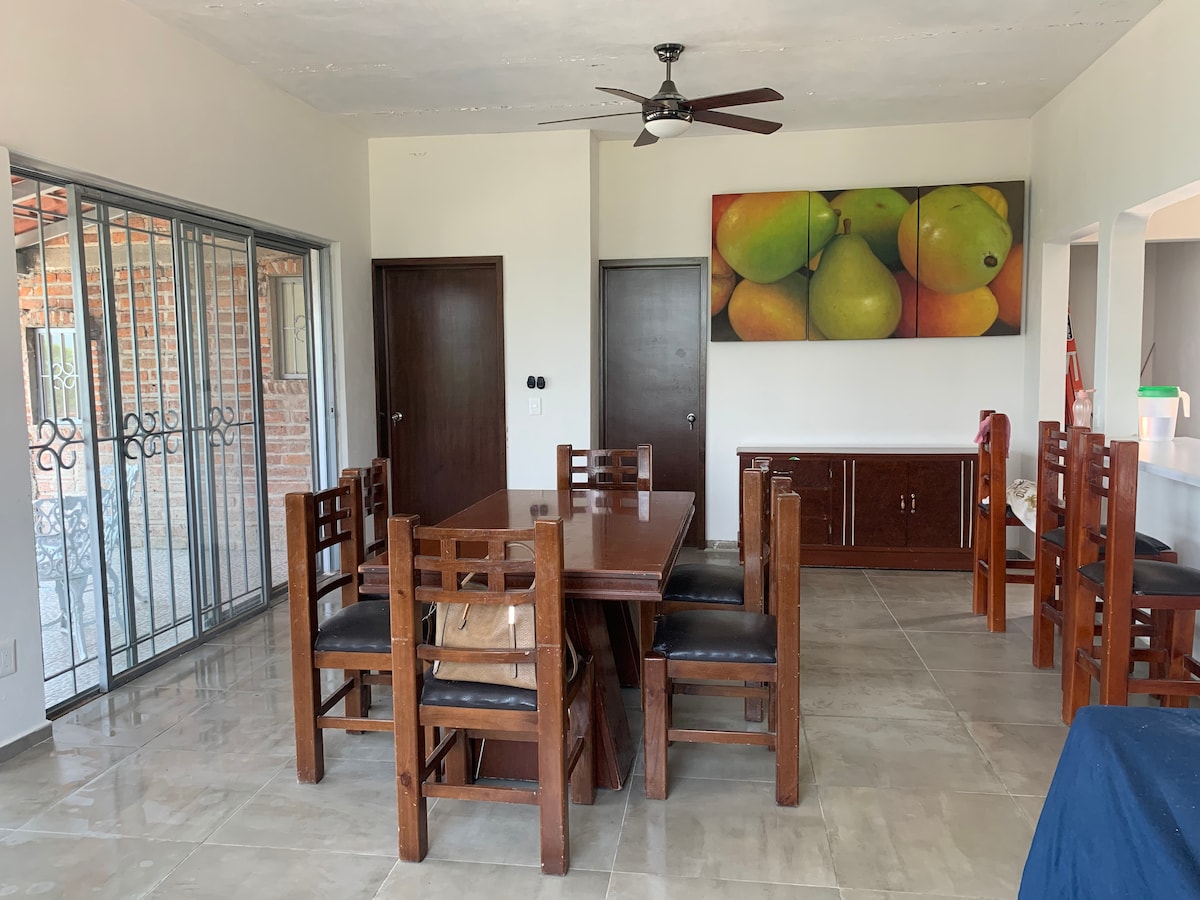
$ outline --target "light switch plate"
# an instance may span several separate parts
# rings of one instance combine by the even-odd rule
[[[16,656],[15,639],[5,639],[0,641],[0,678],[16,673]]]
[[[529,397],[529,415],[542,415],[541,397]]]

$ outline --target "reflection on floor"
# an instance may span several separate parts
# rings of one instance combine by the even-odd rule
[[[55,738],[0,766],[0,895],[111,898],[404,898],[516,897],[859,900],[1015,896],[1034,825],[1067,730],[1059,722],[1059,674],[1031,669],[1029,588],[1010,587],[1008,634],[988,634],[970,610],[970,580],[967,574],[811,569],[804,573],[802,608],[803,803],[793,810],[774,807],[771,755],[760,748],[676,745],[671,752],[671,797],[666,803],[646,801],[636,772],[627,791],[602,791],[594,808],[571,808],[572,870],[564,880],[539,875],[535,808],[437,800],[430,812],[430,859],[421,864],[397,864],[391,738],[380,734],[328,737],[328,774],[320,786],[297,785],[293,765],[287,610],[281,607],[54,723]],[[740,718],[737,701],[683,697],[676,715]],[[634,724],[640,726],[636,693],[626,692]]]

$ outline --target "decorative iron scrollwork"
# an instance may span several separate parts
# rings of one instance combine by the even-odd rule
[[[122,427],[125,458],[131,460],[150,458],[163,453],[170,454],[179,451],[181,436],[181,417],[177,410],[168,409],[160,413],[152,411],[126,413],[122,420]]]
[[[57,469],[69,470],[75,466],[77,459],[77,448],[83,445],[83,436],[77,420],[67,418],[58,420],[44,419],[37,424],[37,441],[29,445],[36,467],[42,471],[51,472]]]
[[[233,429],[238,425],[234,409],[227,405],[223,408],[214,406],[209,409],[209,441],[212,447],[231,446],[237,435]]]

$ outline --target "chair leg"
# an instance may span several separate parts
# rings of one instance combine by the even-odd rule
[[[1006,596],[1007,580],[1006,531],[1003,515],[997,521],[989,525],[988,538],[989,547],[988,551],[989,561],[987,583],[987,625],[989,632],[1002,633],[1006,632]]]
[[[781,806],[798,806],[800,797],[799,772],[800,717],[799,712],[799,682],[798,671],[788,672],[780,670],[780,682],[774,686],[772,707],[775,711],[776,803]]]
[[[354,688],[346,695],[344,703],[346,716],[350,718],[363,718],[366,714],[366,704],[364,704],[364,691],[366,687],[363,682],[363,672],[355,670],[344,670],[344,677],[354,682]],[[362,730],[346,730],[350,734],[362,734]]]
[[[320,680],[320,671],[311,667],[306,658],[297,661],[293,674],[294,715],[296,742],[297,778],[300,783],[313,784],[320,782],[324,776],[323,733],[316,723],[320,698],[319,686]]]
[[[570,867],[568,793],[566,758],[566,714],[561,705],[556,709],[552,706],[539,712],[537,751],[538,759],[538,798],[540,825],[541,867],[542,874],[565,875]]]
[[[988,545],[988,521],[985,515],[978,513],[975,519],[975,538],[973,580],[972,601],[972,612],[977,615],[984,615],[987,611],[987,586],[988,576],[984,574],[984,564],[988,563],[987,549]]]
[[[474,779],[474,772],[472,764],[471,739],[466,731],[462,729],[456,729],[454,742],[443,761],[445,783],[460,785],[472,783]]]
[[[662,800],[667,798],[668,779],[667,764],[669,717],[668,713],[669,693],[668,665],[665,657],[657,654],[649,654],[643,658],[643,670],[645,706],[644,739],[645,773],[645,793],[648,798]]]
[[[1168,637],[1163,648],[1168,655],[1166,670],[1166,677],[1172,680],[1185,681],[1190,679],[1184,658],[1193,652],[1194,635],[1196,612],[1192,610],[1174,610],[1169,613]],[[1188,708],[1189,697],[1185,695],[1166,695],[1162,702],[1166,708]]]
[[[1079,650],[1084,649],[1090,652],[1094,642],[1093,638],[1095,614],[1094,596],[1076,582],[1064,598],[1064,621],[1061,656],[1062,662],[1063,705],[1062,716],[1064,723],[1071,724],[1078,709],[1087,705],[1090,699],[1091,675],[1078,661]]]
[[[1039,537],[1037,551],[1035,551],[1033,652],[1032,661],[1036,668],[1052,668],[1054,664],[1054,622],[1044,614],[1043,605],[1047,603],[1053,604],[1055,597],[1058,566],[1057,555],[1041,548],[1042,541]]]
[[[427,801],[423,788],[423,778],[427,757],[426,730],[419,722],[419,679],[415,671],[406,673],[398,666],[393,673],[393,707],[399,859],[409,862],[421,862],[428,853],[428,838]]]
[[[1128,702],[1129,675],[1132,639],[1132,610],[1124,604],[1119,604],[1106,597],[1103,609],[1100,660],[1100,681],[1099,702],[1104,705],[1126,706]]]
[[[582,684],[569,712],[572,726],[572,741],[582,738],[583,748],[570,777],[570,792],[572,802],[583,805],[593,805],[596,797],[594,748],[595,738],[594,708],[592,704],[594,685],[594,674],[591,660],[587,661],[582,678]]]

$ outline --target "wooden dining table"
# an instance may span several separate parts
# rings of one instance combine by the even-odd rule
[[[604,490],[500,490],[437,524],[457,528],[529,528],[538,517],[560,517],[564,524],[564,595],[569,601],[569,623],[581,651],[592,655],[595,678],[596,774],[597,785],[619,790],[628,776],[636,751],[621,694],[620,657],[630,655],[614,649],[613,626],[623,621],[627,608],[636,609],[634,620],[640,646],[652,635],[654,611],[676,560],[694,512],[693,492]],[[371,597],[388,595],[388,563],[386,551],[362,564],[362,593]],[[627,641],[627,635],[616,634],[617,642]]]

